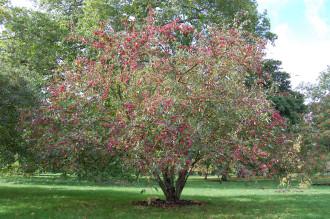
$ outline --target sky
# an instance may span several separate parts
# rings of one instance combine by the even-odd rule
[[[279,36],[274,46],[269,45],[267,49],[267,58],[273,58],[282,61],[283,70],[290,73],[293,87],[297,87],[302,82],[306,83],[311,82],[315,82],[320,72],[325,70],[330,63],[330,0],[257,0],[259,12],[267,10],[271,23],[271,30]],[[28,0],[12,0],[13,5],[33,8],[33,3]]]
[[[33,9],[34,6],[31,0],[11,0],[12,4],[15,6],[22,7],[26,7],[32,9]]]
[[[271,23],[271,30],[279,36],[274,46],[269,46],[267,54],[268,57],[281,60],[283,64],[283,69],[291,75],[293,87],[295,87],[302,82],[315,82],[320,72],[325,70],[330,63],[330,0],[257,0],[259,7],[259,11],[267,10]]]

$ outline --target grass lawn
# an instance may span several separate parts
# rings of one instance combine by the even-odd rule
[[[275,182],[268,180],[248,181],[236,181],[221,183],[211,180],[206,181],[197,177],[191,177],[183,193],[183,199],[191,199],[206,202],[203,206],[193,206],[164,209],[149,207],[134,206],[131,201],[145,200],[149,197],[162,197],[161,192],[146,186],[145,182],[131,184],[113,181],[107,185],[98,185],[85,182],[78,182],[73,179],[64,180],[57,177],[45,176],[28,178],[18,177],[0,177],[0,218],[8,219],[13,218],[40,218],[44,219],[51,218],[61,219],[72,218],[145,218],[253,218],[330,218],[330,186],[315,186],[306,190],[294,189],[284,192],[278,189]],[[141,189],[147,189],[142,195]]]

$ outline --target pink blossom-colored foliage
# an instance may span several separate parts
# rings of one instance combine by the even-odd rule
[[[177,19],[163,26],[155,26],[153,17],[149,15],[146,25],[140,28],[129,26],[123,32],[107,33],[102,27],[94,32],[94,39],[84,39],[84,43],[90,46],[90,50],[99,55],[95,57],[78,57],[73,68],[65,72],[64,80],[54,81],[48,90],[50,94],[44,108],[38,114],[40,121],[47,121],[46,132],[38,132],[38,138],[50,148],[57,147],[70,147],[74,151],[84,144],[91,144],[106,151],[110,157],[121,153],[123,161],[144,172],[154,176],[165,193],[168,181],[173,184],[175,179],[182,184],[176,190],[180,195],[186,180],[195,164],[204,157],[216,157],[219,163],[223,156],[246,165],[253,164],[258,171],[265,172],[271,168],[271,151],[269,145],[276,147],[278,127],[284,124],[284,120],[273,110],[258,86],[247,88],[244,84],[245,78],[252,74],[259,75],[264,46],[263,42],[252,36],[235,29],[225,30],[209,29],[208,34],[196,31],[191,25],[183,23]],[[57,143],[65,139],[65,145]],[[182,42],[191,38],[190,43]]]

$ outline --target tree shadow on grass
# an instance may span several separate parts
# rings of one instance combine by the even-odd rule
[[[90,188],[82,189],[45,188],[21,187],[0,187],[0,218],[59,218],[63,219],[70,218],[259,218],[328,218],[330,211],[328,208],[330,198],[330,194],[319,194],[315,195],[303,194],[249,195],[241,195],[226,197],[221,197],[221,190],[218,197],[208,197],[202,194],[198,196],[191,196],[187,195],[182,198],[186,199],[197,200],[207,203],[201,206],[192,206],[169,209],[162,209],[150,207],[134,206],[133,201],[146,199],[147,195],[131,191],[125,191],[125,187],[118,191],[110,189],[104,190],[95,190]]]
[[[109,187],[109,186],[126,187],[130,186],[137,187],[153,187],[157,185],[155,181],[142,177],[138,181],[130,180],[119,178],[110,178],[106,181],[102,182],[96,182],[85,180],[78,180],[77,177],[69,176],[64,178],[57,174],[46,174],[39,176],[37,175],[28,177],[18,176],[0,177],[0,183],[18,184],[25,185],[30,185],[34,186],[38,185],[53,186],[86,186]],[[220,182],[216,177],[212,177],[207,180],[202,179],[201,177],[191,176],[188,181],[187,185],[191,188],[201,188],[201,186],[204,188],[225,188],[223,189],[231,188],[235,189],[236,188],[248,187],[259,188],[268,188],[275,189],[278,183],[270,179],[241,180],[234,179],[227,182]]]
[[[126,179],[114,178],[109,177],[108,181],[97,182],[89,180],[80,180],[74,176],[68,176],[64,177],[60,175],[56,174],[46,174],[42,175],[36,175],[25,177],[27,176],[16,176],[0,177],[0,183],[20,184],[29,185],[48,185],[71,186],[98,186],[102,187],[111,185],[122,186],[124,187],[128,185],[132,185],[136,186],[140,184],[147,184],[146,180],[142,180],[138,182],[131,180]]]

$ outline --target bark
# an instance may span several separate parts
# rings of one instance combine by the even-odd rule
[[[210,164],[207,164],[206,167],[206,171],[204,177],[205,180],[207,180],[209,171]]]
[[[175,173],[171,171],[165,171],[162,173],[162,177],[158,174],[154,174],[155,178],[163,192],[167,201],[170,202],[176,202],[180,200],[181,194],[186,183],[188,176],[188,172],[189,171],[185,170],[179,173],[177,178],[175,181]]]
[[[180,170],[178,173],[175,173],[175,168],[173,167],[165,169],[161,174],[155,172],[154,175],[155,178],[163,192],[165,196],[167,202],[177,202],[180,200],[183,189],[186,184],[187,180],[193,169],[195,165],[201,158],[198,156],[191,165],[190,168]],[[176,176],[177,174],[177,178],[176,180]]]
[[[221,181],[225,181],[224,182],[228,181],[228,173],[224,172],[221,176]]]
[[[228,181],[229,174],[230,168],[230,167],[229,163],[226,163],[224,169],[221,174],[221,181],[225,181],[224,182]]]

